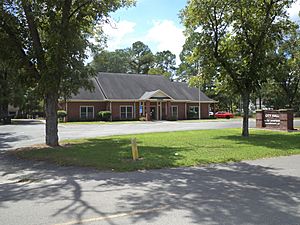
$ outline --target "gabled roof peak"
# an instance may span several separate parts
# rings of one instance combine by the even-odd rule
[[[146,91],[140,98],[140,100],[159,99],[173,99],[173,98],[169,96],[169,95],[162,91],[163,90],[157,89],[159,90],[151,91]]]

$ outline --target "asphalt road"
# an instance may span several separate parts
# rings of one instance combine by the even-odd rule
[[[2,151],[0,155],[0,224],[11,225],[71,225],[75,224],[92,225],[150,225],[187,225],[191,224],[214,225],[224,224],[237,225],[299,225],[300,219],[300,155],[237,163],[199,167],[168,169],[144,171],[125,173],[101,172],[90,169],[67,167],[58,167],[40,162],[21,161],[5,155]]]
[[[103,136],[129,134],[170,131],[188,130],[211,129],[236,128],[241,128],[242,124],[242,120],[232,119],[234,120],[223,121],[215,120],[211,122],[170,122],[166,121],[148,122],[107,124],[95,125],[97,124],[89,125],[67,125],[59,124],[59,136],[60,140]],[[6,150],[38,144],[44,143],[45,137],[45,124],[41,123],[41,121],[33,120],[26,120],[16,125],[10,125],[0,126],[0,150]],[[255,121],[250,119],[250,127],[255,127]],[[295,121],[295,125],[300,126],[300,121]]]

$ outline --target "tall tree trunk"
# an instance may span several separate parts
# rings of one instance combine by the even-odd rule
[[[244,112],[243,116],[243,120],[242,135],[244,137],[248,137],[249,135],[249,109],[250,97],[249,93],[245,93],[245,95],[244,93],[242,97],[243,105],[243,112]]]
[[[57,94],[49,93],[45,95],[45,103],[46,123],[46,144],[54,147],[59,145],[58,140],[58,129],[57,112],[58,102],[58,98]]]
[[[0,104],[0,123],[2,118],[3,120],[3,124],[11,124],[11,120],[8,117],[9,112],[8,111],[8,103],[2,103],[4,104]]]
[[[262,99],[260,95],[259,97],[259,108],[261,111],[262,107]]]

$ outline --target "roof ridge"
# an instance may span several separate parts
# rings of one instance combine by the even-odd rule
[[[121,73],[105,72],[98,72],[98,75],[104,74],[115,75],[119,75],[124,76],[122,75],[126,76],[127,75],[132,76],[155,76],[164,77],[163,75],[157,74],[145,74],[129,73]]]
[[[104,91],[104,90],[100,83],[97,76],[96,78],[95,76],[96,83],[98,84],[99,88],[105,99],[109,99],[108,98],[105,92]]]

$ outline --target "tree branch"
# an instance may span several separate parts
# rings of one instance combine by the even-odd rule
[[[23,0],[22,2],[22,6],[24,10],[26,18],[29,28],[31,36],[33,43],[33,48],[36,54],[36,56],[38,63],[37,65],[38,67],[41,71],[45,71],[47,67],[45,62],[44,51],[40,40],[39,31],[38,33],[36,22],[32,13],[31,6],[28,2]]]
[[[16,50],[17,58],[19,59],[26,70],[33,74],[36,79],[40,79],[40,75],[35,66],[34,63],[33,63],[25,52],[23,47],[18,37],[11,27],[6,22],[3,17],[4,14],[0,15],[0,24],[2,28],[14,45]]]
[[[93,1],[94,0],[89,0],[81,4],[71,13],[70,14],[68,18],[69,19],[78,11],[83,7],[87,5]]]

